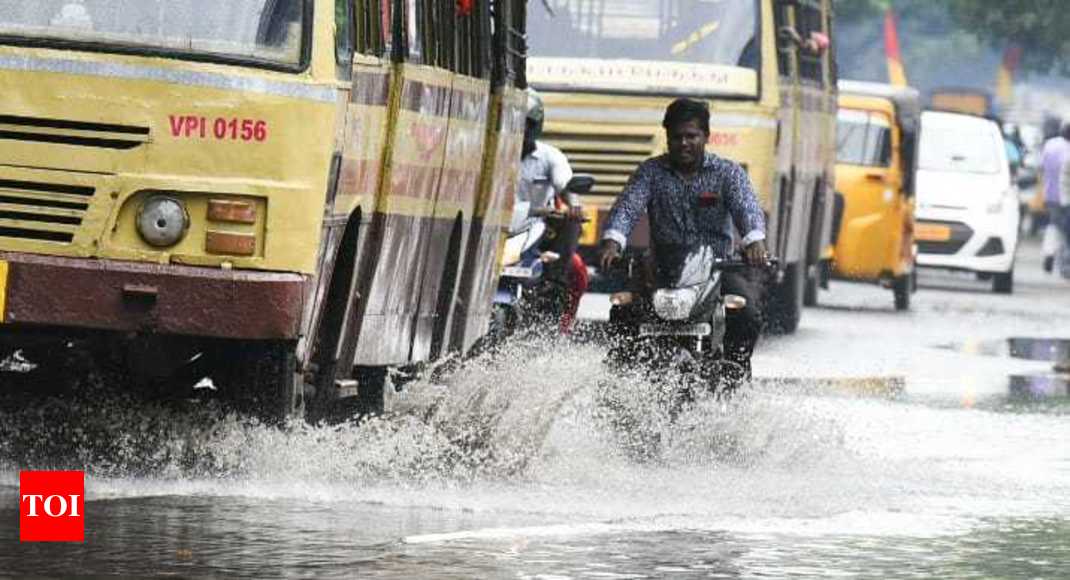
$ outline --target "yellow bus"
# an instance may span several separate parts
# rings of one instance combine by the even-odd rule
[[[508,220],[522,138],[524,0],[444,2],[425,0],[164,0],[0,0],[0,315],[0,359],[18,348],[31,356],[59,340],[119,363],[133,387],[181,389],[185,380],[208,376],[224,398],[276,420],[310,410],[320,416],[353,400],[364,410],[382,408],[388,368],[407,367],[469,346],[487,326],[501,229]]]
[[[589,252],[599,239],[604,215],[638,163],[665,150],[665,138],[660,125],[665,107],[676,96],[707,99],[713,112],[709,149],[746,166],[769,218],[769,245],[780,256],[783,270],[770,299],[771,321],[782,330],[792,332],[798,324],[806,285],[816,285],[818,261],[830,241],[835,132],[835,68],[830,45],[832,8],[830,0],[667,0],[653,3],[647,0],[550,0],[528,3],[529,44],[528,82],[543,94],[547,106],[545,138],[566,152],[575,170],[595,175],[598,186],[585,201],[592,218],[583,240]],[[644,246],[648,230],[641,223],[629,245]]]

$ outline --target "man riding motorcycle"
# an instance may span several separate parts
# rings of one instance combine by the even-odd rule
[[[651,243],[655,260],[676,248],[700,245],[710,246],[721,259],[729,259],[735,251],[737,231],[744,261],[751,266],[763,266],[770,260],[765,243],[765,218],[746,172],[739,164],[707,152],[705,147],[710,135],[708,106],[702,102],[681,97],[668,106],[663,121],[668,143],[668,153],[645,161],[636,169],[610,211],[600,249],[600,265],[605,271],[620,257],[630,234],[645,212],[649,215]],[[743,296],[746,305],[727,314],[724,344],[724,358],[738,365],[739,380],[749,379],[751,371],[750,358],[764,323],[764,283],[759,278],[765,272],[754,269],[723,273],[722,294]]]
[[[566,157],[559,149],[538,140],[541,135],[545,113],[541,98],[529,88],[520,179],[517,191],[513,230],[523,230],[536,220],[546,220],[549,232],[544,249],[559,255],[559,260],[546,266],[546,276],[560,283],[568,290],[568,300],[560,321],[560,328],[563,333],[569,332],[575,319],[580,299],[588,287],[588,275],[586,265],[576,250],[583,216],[581,201],[576,193],[567,191],[566,186],[574,175]]]

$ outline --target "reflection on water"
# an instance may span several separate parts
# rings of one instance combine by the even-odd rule
[[[1064,361],[1070,361],[1070,339],[1017,337],[1012,337],[1004,340],[992,340],[970,339],[960,342],[947,343],[936,345],[936,348],[989,357],[1009,357],[1028,360],[1057,362]]]
[[[1010,393],[1012,398],[1033,399],[1070,398],[1070,376],[1064,375],[1046,374],[1048,375],[1015,375],[1010,377]]]

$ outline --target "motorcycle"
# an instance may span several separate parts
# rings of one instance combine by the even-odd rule
[[[526,204],[521,204],[514,210],[514,218],[503,251],[503,267],[500,273],[486,344],[496,346],[521,332],[548,330],[547,321],[559,321],[569,308],[570,300],[579,300],[570,294],[567,274],[574,256],[575,242],[583,221],[556,210],[528,211]],[[594,178],[586,175],[576,175],[568,183],[565,191],[582,194],[588,193],[594,184]],[[543,219],[531,220],[527,216],[534,215]]]
[[[611,341],[606,360],[611,376],[639,376],[645,383],[665,386],[664,396],[655,397],[660,412],[672,423],[688,405],[705,396],[723,399],[734,393],[748,379],[746,369],[725,358],[723,344],[729,316],[747,306],[746,297],[722,293],[723,273],[755,267],[738,260],[717,258],[711,246],[692,247],[659,247],[657,265],[652,265],[649,259],[634,257],[619,261],[610,274],[624,290],[612,293],[609,332]],[[601,400],[611,412],[612,423],[618,431],[631,431],[630,444],[632,451],[645,456],[658,447],[659,433],[635,434],[635,426],[645,420],[636,414],[650,414],[649,401],[630,409],[616,385],[608,381],[601,390]],[[763,267],[772,270],[777,262],[771,258]]]

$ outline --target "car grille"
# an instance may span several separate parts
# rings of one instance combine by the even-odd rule
[[[950,239],[946,241],[924,241],[920,240],[917,242],[918,252],[922,254],[945,255],[951,255],[957,253],[972,237],[974,233],[972,229],[965,224],[957,222],[947,222],[925,221],[918,224],[938,225],[947,226],[951,231]]]
[[[574,172],[594,175],[596,182],[591,194],[610,197],[615,196],[621,191],[633,172],[639,164],[652,156],[654,145],[652,136],[642,135],[599,135],[570,132],[547,131],[544,135],[544,140],[557,147],[567,156]]]
[[[62,243],[70,243],[83,220],[94,193],[94,187],[4,179],[0,183],[0,239],[10,238]]]

